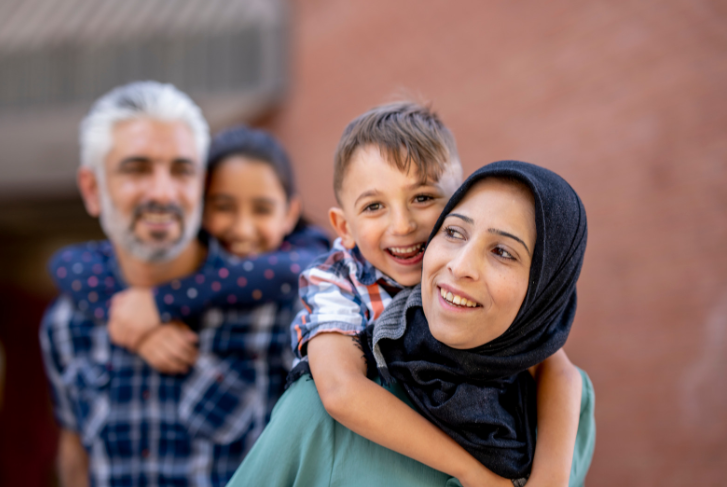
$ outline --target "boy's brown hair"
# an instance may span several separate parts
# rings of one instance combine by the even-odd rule
[[[356,149],[369,145],[377,145],[386,159],[401,171],[407,173],[414,166],[423,179],[430,178],[438,180],[447,165],[459,160],[453,135],[430,108],[416,103],[407,101],[381,105],[366,112],[350,122],[343,133],[334,154],[334,192],[340,205],[340,193],[347,168]]]

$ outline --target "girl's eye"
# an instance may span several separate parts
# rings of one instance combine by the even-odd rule
[[[493,251],[496,255],[505,259],[511,260],[515,260],[515,258],[506,250],[500,247],[496,247]]]
[[[421,194],[423,195],[418,195],[414,197],[415,202],[420,203],[424,203],[430,201],[434,199],[431,195]]]
[[[366,212],[372,212],[377,211],[382,208],[380,207],[383,206],[379,203],[373,203],[366,206],[363,211]]]
[[[463,240],[464,236],[458,231],[455,228],[451,227],[445,227],[444,232],[447,237],[453,239]]]

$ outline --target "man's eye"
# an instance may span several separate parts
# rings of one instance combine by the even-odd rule
[[[191,166],[186,164],[184,165],[180,165],[176,166],[173,168],[173,172],[175,175],[184,176],[193,176],[195,173],[195,169]]]
[[[513,256],[506,250],[500,247],[496,247],[493,251],[495,254],[502,258],[510,260],[515,260]]]
[[[127,174],[141,174],[148,171],[148,166],[144,164],[139,163],[137,164],[124,164],[121,168],[120,172]]]

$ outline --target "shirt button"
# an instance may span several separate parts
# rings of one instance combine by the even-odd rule
[[[150,453],[148,449],[144,449],[141,453],[143,458],[148,458],[149,454]]]
[[[142,398],[145,400],[148,400],[150,395],[150,394],[148,390],[144,390],[142,394]]]
[[[217,383],[222,383],[224,380],[224,376],[222,373],[218,373],[215,379]]]

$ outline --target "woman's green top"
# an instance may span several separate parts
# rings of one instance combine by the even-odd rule
[[[271,421],[230,481],[228,487],[258,486],[283,487],[368,487],[372,486],[423,487],[462,487],[457,480],[448,475],[370,441],[353,432],[334,420],[324,409],[311,376],[304,376],[292,385],[274,408]],[[592,458],[595,443],[594,396],[592,384],[586,373],[581,371],[583,382],[581,409],[569,487],[582,486]],[[395,384],[388,390],[411,406],[402,389]]]

